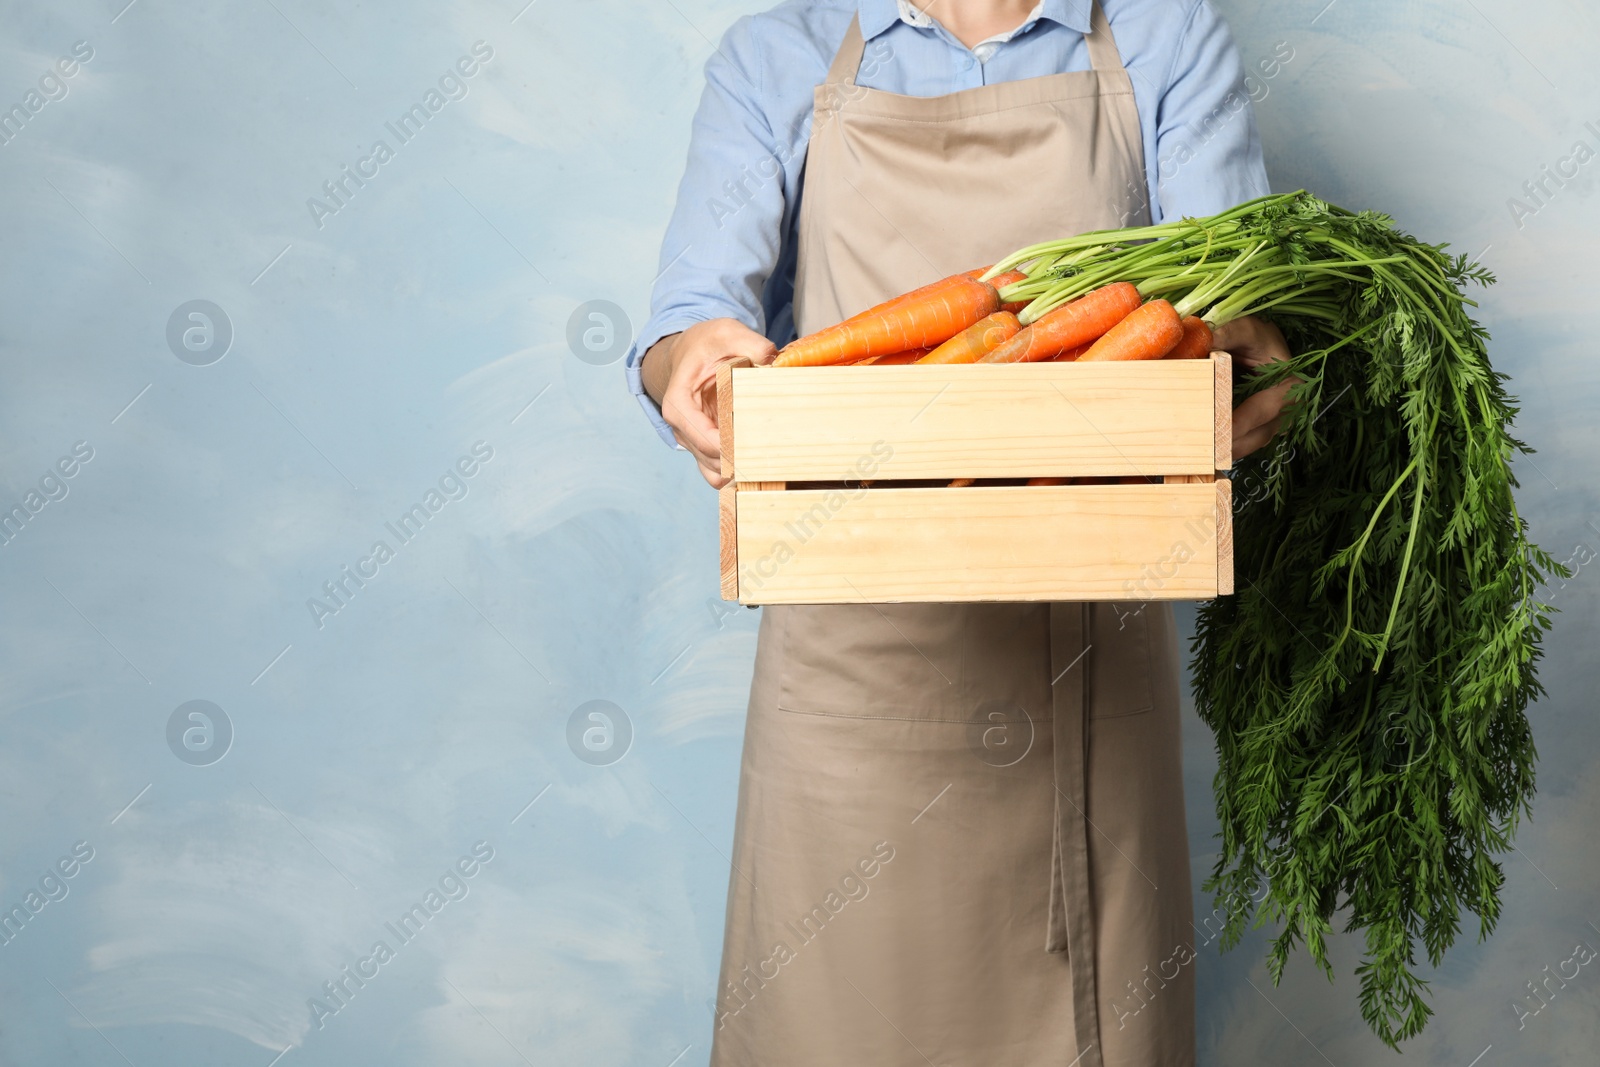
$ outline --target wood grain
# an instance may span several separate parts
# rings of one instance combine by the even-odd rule
[[[803,490],[739,494],[737,519],[740,602],[748,604],[990,600],[994,601],[1207,599],[1216,596],[1219,575],[1217,529],[1219,490],[1206,484]]]
[[[1211,359],[1215,375],[1215,456],[1214,469],[1221,472],[1232,468],[1232,368],[1231,354],[1224,352],[1213,352]]]
[[[717,409],[720,444],[720,474],[726,478],[733,478],[735,473],[734,454],[735,445],[734,428],[734,410],[732,376],[732,364],[724,363],[717,368],[716,377]]]
[[[737,540],[736,484],[731,482],[722,486],[718,491],[719,515],[719,540],[721,596],[723,600],[736,601],[739,597],[738,583]]]
[[[1176,360],[1127,363],[787,368],[744,368],[731,370],[733,412],[725,424],[738,426],[738,478],[742,481],[823,481],[979,477],[1210,475],[1217,469],[1216,360]],[[731,446],[724,443],[725,473]]]
[[[1217,538],[1217,595],[1231,595],[1235,592],[1233,542],[1232,480],[1219,477],[1216,482]]]

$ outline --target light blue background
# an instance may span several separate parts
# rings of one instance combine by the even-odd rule
[[[714,499],[685,457],[662,448],[610,367],[575,359],[565,333],[578,304],[611,299],[641,321],[711,41],[754,1],[551,2],[339,3],[67,0],[0,4],[0,106],[10,107],[80,39],[95,55],[0,153],[0,505],[17,501],[79,440],[95,455],[0,553],[0,904],[9,909],[79,840],[95,855],[0,954],[0,1064],[395,1064],[698,1064],[708,1056],[743,712],[757,613],[718,608]],[[1600,551],[1595,479],[1596,160],[1519,227],[1506,202],[1581,139],[1600,148],[1596,13],[1583,3],[1219,0],[1249,65],[1287,41],[1295,52],[1257,106],[1274,186],[1393,212],[1409,230],[1481,256],[1502,280],[1482,301],[1496,361],[1523,400],[1522,509],[1558,559]],[[1600,1040],[1600,960],[1519,1027],[1513,1003],[1582,941],[1600,948],[1594,656],[1599,560],[1552,596],[1561,609],[1533,719],[1542,757],[1535,816],[1506,860],[1505,917],[1486,946],[1467,934],[1433,978],[1435,1020],[1406,1050],[1410,1064],[1589,1063]],[[1352,975],[1360,942],[1340,938],[1333,988],[1300,957],[1273,989],[1257,935],[1228,956],[1205,946],[1198,967],[1201,1062],[1363,1065],[1390,1061],[1359,1019]],[[481,38],[495,53],[483,70],[319,230],[305,204]],[[320,630],[306,604],[480,440],[494,458]],[[478,840],[495,857],[320,1030],[306,1002],[357,959]],[[608,768],[581,763],[565,740],[569,714],[592,698],[619,704],[635,727],[631,751]],[[197,297],[225,308],[236,336],[221,362],[191,367],[166,347],[168,315]],[[237,734],[221,762],[190,767],[167,748],[167,718],[193,698],[220,704]],[[1185,725],[1190,834],[1197,883],[1213,852],[1211,739],[1191,713]]]

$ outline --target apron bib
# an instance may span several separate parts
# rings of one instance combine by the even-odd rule
[[[1193,1067],[1194,1053],[1192,916],[1180,753],[1177,641],[1169,604],[982,604],[768,606],[764,609],[747,721],[711,1063],[715,1067],[927,1067]],[[899,96],[854,84],[865,46],[854,18],[816,98],[800,214],[795,316],[806,334],[929,281],[992,262],[1013,249],[1051,237],[1150,221],[1140,129],[1131,83],[1097,1],[1086,41],[1093,69],[976,88],[933,99]]]

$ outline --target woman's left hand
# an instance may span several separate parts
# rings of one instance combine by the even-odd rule
[[[1232,458],[1237,461],[1267,444],[1279,429],[1288,392],[1301,378],[1290,378],[1249,397],[1233,411]],[[1256,369],[1269,363],[1287,360],[1291,357],[1284,336],[1276,325],[1255,317],[1245,317],[1216,328],[1213,343],[1214,350],[1230,352],[1236,368]]]

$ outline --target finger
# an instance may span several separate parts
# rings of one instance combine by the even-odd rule
[[[1260,425],[1269,419],[1281,413],[1287,405],[1287,396],[1295,381],[1286,381],[1254,394],[1244,400],[1234,412],[1235,425],[1242,432]]]
[[[1274,325],[1253,316],[1230,321],[1214,329],[1214,341],[1228,345],[1230,352],[1235,349],[1253,351],[1269,347],[1282,342],[1282,334]]]
[[[1272,397],[1265,392],[1250,396],[1233,411],[1233,429],[1236,436],[1255,429],[1278,414],[1282,407],[1281,403],[1275,403]]]
[[[776,355],[777,349],[770,339],[740,323],[729,321],[717,334],[712,344],[716,363],[742,359],[747,359],[756,364],[768,363]]]
[[[685,442],[686,448],[698,466],[718,472],[721,468],[720,452],[708,452]]]
[[[698,462],[698,470],[712,488],[720,489],[731,480],[721,475],[719,466],[710,466],[705,462]]]
[[[1249,455],[1269,443],[1276,434],[1281,424],[1281,417],[1272,420],[1241,435],[1235,435],[1233,450],[1233,458],[1237,460]]]
[[[770,362],[776,357],[778,349],[770,340],[761,335],[750,332],[730,347],[734,358],[745,358],[758,365],[763,365]]]
[[[721,449],[720,434],[716,423],[692,397],[688,389],[680,383],[669,386],[662,402],[663,416],[679,437],[680,441],[701,460],[718,458]]]
[[[776,355],[776,347],[765,337],[732,320],[712,324],[704,337],[697,338],[693,352],[676,368],[662,400],[663,417],[673,429],[680,443],[693,454],[700,465],[714,472],[720,469],[721,437],[717,422],[716,372],[721,364],[741,359],[767,363]]]
[[[1242,366],[1255,367],[1290,358],[1287,342],[1278,327],[1264,320],[1251,316],[1232,321],[1216,328],[1214,332],[1213,348],[1231,353]]]
[[[770,363],[778,351],[769,339],[748,330],[741,330],[727,344],[723,354],[701,368],[700,372],[685,379],[674,402],[683,410],[683,429],[692,439],[691,448],[710,458],[715,468],[721,449],[721,438],[716,416],[718,405],[716,382],[717,368],[724,363],[747,359],[754,363]]]
[[[688,438],[685,434],[669,422],[673,437],[679,448],[690,453],[691,457],[698,463],[702,461],[702,454]],[[663,412],[667,411],[666,406],[663,402]]]
[[[716,466],[720,466],[720,461],[717,454],[706,453],[693,441],[686,437],[684,433],[677,428],[673,428],[673,435],[679,446],[688,451],[697,464],[710,463]]]
[[[1290,392],[1295,385],[1302,381],[1297,378],[1289,378],[1261,391],[1250,398],[1259,400],[1263,412],[1270,416],[1279,414],[1290,406]]]

